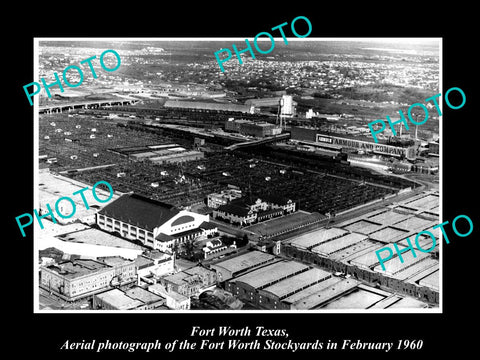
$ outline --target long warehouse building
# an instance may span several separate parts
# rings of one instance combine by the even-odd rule
[[[439,222],[438,209],[439,197],[437,192],[424,192],[399,203],[379,210],[375,210],[358,217],[340,223],[331,228],[323,228],[283,241],[280,252],[290,258],[313,264],[332,272],[341,272],[366,283],[413,297],[417,299],[434,305],[439,303],[439,281],[438,240],[432,251],[428,253],[422,252],[417,248],[428,249],[432,246],[432,239],[424,234],[418,238],[418,247],[415,241],[416,234],[424,230],[429,231],[439,240],[441,231],[432,228]],[[415,250],[415,257],[410,249],[402,253],[402,259],[394,252],[393,256],[384,262],[385,270],[381,267],[376,251],[396,244],[400,250],[407,249],[408,245],[407,238],[409,238]]]

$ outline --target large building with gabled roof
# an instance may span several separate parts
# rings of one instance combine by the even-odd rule
[[[249,196],[235,199],[223,205],[218,206],[213,212],[214,218],[220,218],[235,224],[244,225],[249,225],[258,221],[261,221],[293,212],[296,210],[296,203],[292,200],[276,195],[266,195],[261,197]]]
[[[174,246],[196,238],[203,235],[208,235],[217,231],[217,227],[209,222],[209,216],[195,213],[185,210],[181,210],[172,205],[144,197],[133,193],[123,195],[110,203],[96,214],[96,223],[102,229],[111,232],[117,232],[126,239],[141,241],[146,246],[165,252],[172,252]]]

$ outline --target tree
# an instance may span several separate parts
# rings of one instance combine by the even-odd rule
[[[172,247],[172,251],[173,253],[177,253],[178,251],[178,246],[177,242],[174,242],[173,246]]]
[[[186,257],[188,258],[192,258],[194,253],[194,246],[192,241],[186,241],[184,247],[185,245],[185,249]]]
[[[244,234],[242,238],[237,239],[237,247],[241,247],[245,246],[249,243],[249,239],[247,234]]]

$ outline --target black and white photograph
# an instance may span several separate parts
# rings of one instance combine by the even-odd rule
[[[292,310],[335,311],[434,311],[440,308],[441,247],[439,222],[441,207],[439,112],[434,107],[440,103],[441,39],[373,38],[297,38],[286,40],[264,36],[265,40],[217,39],[37,39],[38,79],[29,96],[38,102],[38,215],[30,226],[39,226],[34,242],[38,248],[38,311],[116,310],[123,311],[213,310],[218,311]],[[218,51],[237,55],[225,61],[212,55]],[[268,54],[258,53],[269,47],[274,49]]]
[[[476,321],[475,280],[478,243],[476,105],[479,92],[476,83],[473,9],[456,5],[384,4],[266,3],[253,6],[247,3],[147,4],[127,3],[27,6],[16,14],[15,27],[6,28],[4,101],[4,199],[7,229],[4,256],[8,261],[4,279],[13,279],[11,290],[4,286],[6,349],[18,356],[57,358],[208,358],[277,356],[329,358],[382,357],[434,358],[455,351],[461,356],[474,351],[476,332],[467,325]]]

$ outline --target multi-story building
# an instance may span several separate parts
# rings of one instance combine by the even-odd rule
[[[220,218],[229,222],[233,224],[244,225],[251,224],[256,221],[257,217],[257,212],[249,208],[229,203],[231,204],[222,205],[215,209],[213,213],[214,218]]]
[[[266,136],[270,136],[277,135],[281,133],[281,128],[273,124],[268,123],[264,122],[254,122],[249,120],[239,119],[238,120],[232,119],[228,119],[225,123],[225,131],[229,131],[236,132],[246,135],[253,136],[261,138]]]
[[[270,195],[272,196],[265,196],[261,199],[257,197],[253,198],[243,198],[234,200],[224,205],[219,206],[213,213],[214,218],[220,218],[234,224],[243,225],[248,225],[258,221],[262,221],[285,214],[294,212],[296,209],[296,203],[290,199],[285,199],[279,196]]]
[[[190,309],[191,302],[189,297],[183,295],[176,292],[172,290],[168,291],[162,284],[158,283],[148,287],[148,291],[158,295],[166,299],[166,305],[169,309],[176,310],[186,310]]]
[[[230,189],[223,190],[219,193],[212,193],[207,196],[207,206],[216,210],[219,206],[224,205],[233,200],[241,197],[243,192],[239,189],[229,188]]]
[[[371,136],[366,136],[341,134],[338,129],[333,132],[329,132],[321,131],[317,129],[297,126],[292,126],[290,130],[292,140],[308,144],[317,147],[332,150],[342,150],[342,152],[361,152],[365,154],[370,154],[401,158],[405,157],[409,159],[415,159],[416,146],[409,143],[404,144],[400,142],[395,145],[388,144],[388,137],[381,138],[376,144]]]
[[[275,209],[282,209],[285,215],[286,214],[291,213],[296,211],[296,203],[291,199],[276,195],[266,195],[262,196],[262,200],[267,203],[270,208]]]
[[[205,268],[201,266],[195,266],[172,275],[163,277],[159,279],[159,283],[163,285],[167,291],[173,291],[187,297],[198,295],[202,290],[215,285],[217,280],[216,272]]]
[[[175,270],[175,260],[173,254],[163,253],[158,250],[152,250],[139,255],[135,261],[135,264],[137,268],[137,273],[139,280],[143,277],[152,275],[157,276],[162,276],[166,274],[173,273]]]
[[[110,257],[103,261],[88,259],[81,259],[65,261],[60,263],[47,266],[40,267],[40,285],[42,288],[52,292],[66,300],[71,301],[100,292],[113,286],[121,286],[136,281],[136,270],[134,262],[118,257]]]
[[[146,246],[165,252],[172,253],[175,246],[200,237],[215,233],[218,228],[209,222],[209,216],[178,209],[174,206],[135,194],[126,194],[110,203],[96,214],[96,223],[102,229],[111,232],[116,232],[126,239],[139,240]]]

